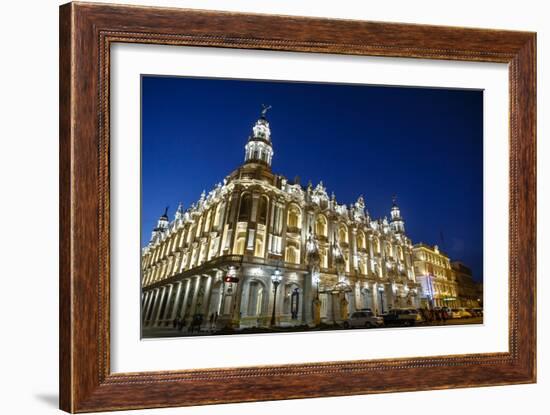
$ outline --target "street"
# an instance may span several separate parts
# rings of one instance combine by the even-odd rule
[[[152,328],[148,327],[144,329],[143,338],[183,337],[189,337],[215,335],[246,334],[279,333],[314,331],[343,330],[358,330],[353,328],[344,328],[343,325],[335,324],[323,324],[321,326],[312,328],[304,326],[265,328],[245,328],[238,330],[210,330],[206,324],[198,331],[188,333],[186,327],[179,331],[171,326],[167,327],[156,327]],[[414,326],[418,327],[437,326],[453,326],[458,325],[483,324],[483,317],[470,317],[472,318],[449,319],[445,322],[439,321],[425,322],[427,321],[417,322]],[[378,329],[404,327],[400,324],[380,326]],[[363,330],[372,330],[378,328],[365,329],[367,328],[359,328]]]

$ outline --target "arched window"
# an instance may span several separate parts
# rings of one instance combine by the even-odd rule
[[[322,236],[326,237],[327,235],[327,222],[326,218],[322,215],[318,215],[317,217],[316,224],[316,235],[318,236]]]
[[[262,232],[263,233],[258,232],[256,235],[255,245],[254,256],[259,257],[263,257],[264,255],[264,233]]]
[[[210,230],[211,218],[212,209],[210,209],[207,214],[205,222],[204,231],[207,232]]]
[[[375,254],[379,254],[380,252],[380,243],[378,239],[379,238],[374,238],[373,241],[373,250]]]
[[[184,241],[184,230],[181,230],[178,235],[179,240],[178,242],[178,246],[179,248],[183,247]]]
[[[367,264],[368,264],[366,259],[360,261],[360,268],[361,274],[366,275],[368,274],[368,268]]]
[[[221,214],[222,203],[219,203],[216,208],[214,219],[214,226],[216,227],[220,226]]]
[[[285,252],[285,261],[289,263],[296,264],[298,264],[300,260],[300,252],[298,248],[298,247],[293,244],[290,244],[286,247]]]
[[[195,227],[193,226],[191,226],[188,231],[187,237],[187,241],[188,245],[193,239],[194,234],[195,230]]]
[[[326,268],[328,267],[328,263],[327,252],[325,248],[321,248],[320,250],[319,248],[320,263],[320,267],[322,268]]]
[[[268,199],[266,196],[262,196],[259,201],[258,216],[258,223],[265,224],[267,220],[267,215]]]
[[[392,250],[392,248],[390,244],[388,242],[385,246],[385,255],[388,257],[393,257]]]
[[[202,215],[199,220],[198,225],[196,229],[196,237],[199,237],[201,233],[202,229],[203,219]]]
[[[289,208],[288,212],[287,221],[287,227],[292,228],[300,228],[301,220],[301,214],[300,210],[297,206],[293,205],[292,204]]]
[[[365,247],[365,237],[362,231],[361,231],[357,233],[357,248],[360,249],[364,249]]]
[[[347,228],[345,225],[341,225],[339,229],[339,242],[342,243],[347,243],[348,241],[348,235]]]
[[[242,196],[241,201],[238,218],[239,223],[240,222],[245,221],[249,221],[248,220],[250,214],[251,206],[252,199],[250,194],[246,194]]]
[[[401,261],[402,261],[404,260],[404,256],[402,247],[398,246],[400,247],[397,247],[398,256]]]
[[[250,316],[261,316],[263,313],[264,291],[263,285],[257,281],[251,281],[249,287],[248,301],[248,305],[247,314]]]
[[[242,230],[237,233],[237,235],[235,241],[233,252],[233,254],[238,255],[243,255],[245,250],[245,248],[246,230]]]

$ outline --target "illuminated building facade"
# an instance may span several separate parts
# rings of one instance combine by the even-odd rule
[[[414,269],[416,280],[421,285],[421,301],[422,305],[429,308],[438,307],[458,307],[459,305],[456,282],[449,257],[439,249],[437,245],[431,246],[421,243],[414,245],[413,249],[414,263]]]
[[[323,183],[303,185],[272,172],[273,149],[270,126],[264,108],[245,146],[244,163],[207,193],[203,192],[197,202],[185,210],[180,204],[171,221],[166,210],[152,233],[150,243],[142,249],[142,324],[144,328],[169,326],[178,318],[187,326],[198,316],[219,329],[279,326],[313,326],[343,322],[353,310],[366,308],[381,313],[392,307],[417,307],[419,303],[419,286],[415,280],[413,265],[413,246],[405,231],[405,225],[395,198],[390,211],[390,218],[372,219],[361,196],[351,205],[339,204],[334,194],[329,196]]]

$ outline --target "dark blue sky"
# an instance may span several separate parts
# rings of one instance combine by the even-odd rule
[[[187,207],[198,199],[203,189],[208,191],[243,162],[245,143],[264,103],[273,107],[268,114],[274,150],[273,171],[292,179],[299,175],[302,184],[324,182],[329,195],[333,190],[339,203],[352,203],[363,193],[371,217],[389,217],[392,195],[396,193],[408,236],[414,241],[438,245],[455,260],[461,260],[473,269],[475,279],[482,280],[483,243],[483,91],[400,87],[378,87],[359,85],[324,84],[142,76],[142,245],[146,245],[158,218],[168,205],[171,219],[180,200]]]

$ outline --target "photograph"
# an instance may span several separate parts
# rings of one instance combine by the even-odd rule
[[[483,324],[483,90],[265,80],[187,77],[141,74],[141,306],[141,337],[150,338],[298,332]]]

